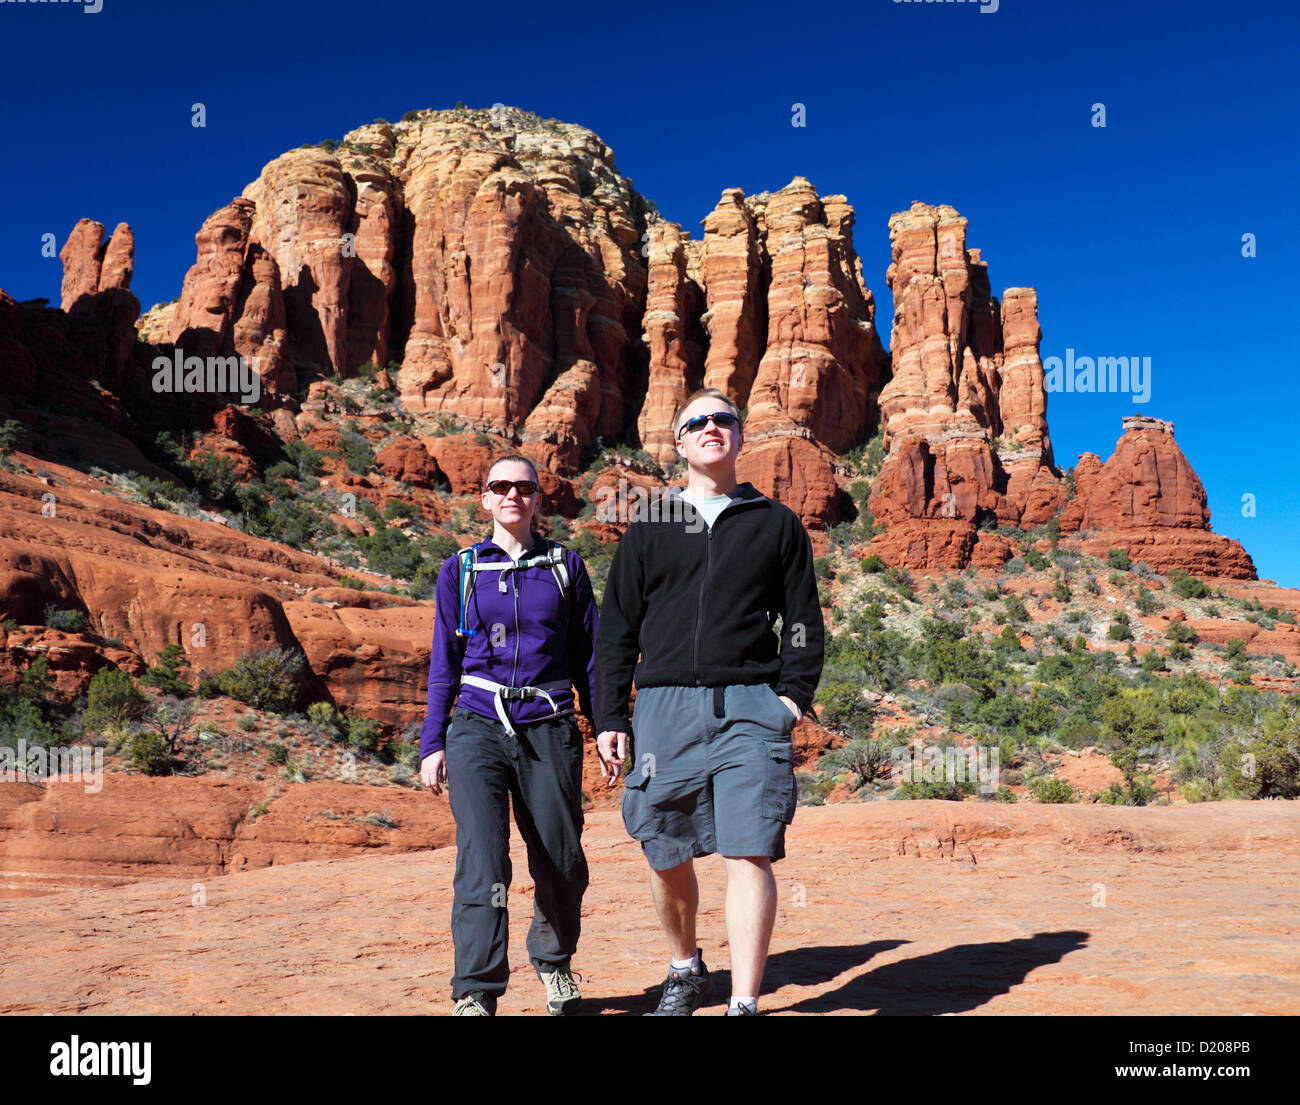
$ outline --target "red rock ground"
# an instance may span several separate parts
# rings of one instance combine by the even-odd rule
[[[897,801],[800,809],[788,837],[789,858],[777,865],[780,904],[763,1005],[770,1013],[1003,1014],[1295,1014],[1300,1012],[1300,895],[1300,805],[1230,802],[1181,807],[1009,806]],[[24,1014],[415,1014],[448,1012],[452,947],[447,925],[455,850],[305,861],[205,879],[169,878],[0,902],[0,1012]],[[585,903],[583,943],[576,961],[590,1013],[635,1014],[651,1008],[666,954],[648,899],[640,852],[613,811],[589,815],[585,841],[594,881]],[[502,1014],[542,1014],[542,993],[522,954],[530,882],[517,845],[510,931],[514,964],[526,964],[500,1006]],[[721,862],[713,857],[701,862],[700,942],[718,977],[718,998],[727,993]],[[722,1013],[718,1000],[701,1013]]]

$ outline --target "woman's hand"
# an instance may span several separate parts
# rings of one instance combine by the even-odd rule
[[[425,786],[435,795],[441,795],[443,786],[447,782],[446,757],[445,748],[432,753],[421,761],[421,779]]]

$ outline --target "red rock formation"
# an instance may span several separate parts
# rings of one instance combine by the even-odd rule
[[[43,461],[58,483],[53,517],[42,513],[48,486],[35,478],[0,472],[0,514],[6,521],[0,540],[0,619],[13,617],[22,626],[40,625],[46,603],[89,611],[92,629],[151,663],[166,644],[181,643],[195,673],[222,671],[248,650],[271,647],[301,648],[311,662],[311,674],[340,706],[387,723],[408,724],[422,718],[424,706],[419,687],[426,676],[434,607],[395,595],[383,611],[371,611],[362,591],[349,600],[362,608],[311,602],[313,588],[337,588],[340,568],[321,559],[209,522],[197,521],[105,496],[97,483],[74,469]]]
[[[435,460],[419,440],[399,439],[376,454],[378,468],[392,478],[419,488],[431,489],[449,482]]]
[[[208,217],[196,235],[197,259],[186,275],[178,306],[173,317],[171,341],[187,355],[207,356],[224,352],[231,331],[232,317],[241,283],[255,205],[247,199],[238,198]]]
[[[353,257],[345,249],[344,235],[350,232],[354,210],[348,179],[335,156],[314,148],[302,148],[282,155],[265,166],[257,180],[246,188],[243,197],[254,204],[250,237],[262,245],[278,267],[288,323],[297,361],[324,374],[351,375],[347,361],[347,305]]]
[[[810,181],[798,176],[781,191],[750,198],[764,237],[764,252],[770,260],[770,281],[767,292],[767,343],[749,399],[748,424],[751,436],[795,426],[807,427],[818,440],[839,453],[857,444],[875,421],[877,395],[888,373],[874,324],[874,304],[861,279],[861,266],[852,246],[853,212],[842,195],[819,198]]]
[[[966,221],[951,208],[914,203],[908,212],[896,214],[889,222],[894,256],[887,276],[895,298],[893,377],[882,391],[880,402],[887,458],[874,486],[869,506],[878,520],[911,530],[921,519],[948,518],[969,527],[964,547],[973,556],[977,523],[991,518],[1001,524],[1028,526],[1048,521],[1065,499],[1064,489],[1054,472],[1046,419],[1046,388],[1037,346],[1041,338],[1033,289],[1009,288],[1001,305],[991,296],[986,263],[965,244]],[[910,533],[887,546],[905,548],[914,563],[917,549],[930,546]],[[955,546],[946,538],[936,546],[946,563]]]
[[[472,428],[523,429],[523,440],[554,443],[563,462],[583,437],[621,433],[634,412],[630,403],[633,365],[640,355],[630,346],[628,325],[638,320],[646,273],[637,251],[640,200],[613,168],[613,154],[591,131],[566,125],[540,131],[521,114],[465,112],[431,116],[399,129],[396,155],[414,228],[412,249],[413,321],[401,373],[401,393],[409,407],[447,411]]]
[[[810,439],[797,436],[783,435],[743,448],[737,464],[737,476],[740,481],[749,482],[766,496],[778,500],[795,512],[809,529],[820,556],[826,547],[825,529],[839,519],[840,490],[835,480],[834,453]]]
[[[260,374],[263,392],[292,393],[297,387],[296,373],[287,357],[287,320],[278,267],[261,246],[254,242],[249,246],[238,302],[233,314],[236,318],[232,329],[233,346],[236,353],[248,359]]]
[[[1110,459],[1100,467],[1094,454],[1083,454],[1075,474],[1076,495],[1061,514],[1061,532],[1098,531],[1083,542],[1084,552],[1103,556],[1110,547],[1126,548],[1133,560],[1142,560],[1161,573],[1178,567],[1198,575],[1256,579],[1253,561],[1238,542],[1210,532],[1210,514],[1204,487],[1174,440],[1172,423],[1144,416],[1128,416],[1123,419],[1124,430]]]
[[[688,396],[701,386],[703,375],[703,351],[690,335],[691,322],[700,315],[700,288],[688,277],[683,235],[676,224],[660,222],[649,228],[649,277],[643,336],[649,348],[649,385],[637,422],[642,447],[660,464],[671,465],[677,458],[671,423],[675,411]]]
[[[731,396],[741,406],[746,406],[766,342],[766,293],[761,284],[762,268],[757,222],[740,188],[725,189],[716,207],[703,221],[704,231],[701,271],[707,298],[707,311],[702,320],[709,334],[708,354],[705,365],[704,386],[714,387]]]
[[[92,365],[97,376],[110,388],[118,388],[135,343],[135,324],[140,312],[140,304],[129,288],[133,272],[134,239],[130,227],[124,223],[118,224],[107,246],[103,244],[104,225],[87,219],[78,222],[60,254],[64,269],[62,285],[62,306],[70,319],[69,335]]]
[[[103,238],[105,227],[100,223],[84,218],[78,221],[59,255],[63,266],[62,295],[62,309],[67,312],[74,303],[83,296],[92,295],[98,291],[104,253]]]

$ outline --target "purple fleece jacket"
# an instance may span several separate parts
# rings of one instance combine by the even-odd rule
[[[594,700],[594,646],[598,622],[597,606],[584,562],[576,552],[564,550],[571,582],[567,603],[548,564],[513,571],[476,573],[473,590],[467,601],[465,626],[478,632],[472,638],[455,635],[460,615],[458,556],[449,556],[440,569],[436,590],[436,622],[429,673],[427,714],[421,731],[420,758],[444,748],[445,733],[459,689],[459,705],[487,718],[497,718],[492,692],[471,686],[460,689],[461,674],[474,674],[513,687],[569,681],[581,697],[580,709],[571,690],[551,695],[562,712],[573,707],[590,718]],[[512,724],[535,721],[550,714],[550,706],[543,697],[505,703]],[[480,563],[510,561],[508,554],[489,539],[479,543],[477,556]],[[546,552],[547,542],[535,534],[521,561]],[[502,593],[498,582],[504,577],[507,592]]]

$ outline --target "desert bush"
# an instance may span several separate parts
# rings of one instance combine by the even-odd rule
[[[105,668],[92,677],[88,690],[86,717],[88,724],[100,728],[116,723],[123,723],[141,718],[147,705],[147,698],[128,673],[115,669]]]
[[[1074,802],[1076,797],[1076,789],[1066,781],[1053,776],[1035,778],[1028,785],[1031,793],[1036,801],[1046,804],[1061,804]]]
[[[186,681],[182,679],[180,669],[189,665],[181,645],[173,643],[166,646],[159,655],[157,664],[149,669],[141,680],[144,685],[154,687],[166,694],[182,697],[190,693],[191,689]]]
[[[274,648],[244,653],[233,666],[220,674],[217,679],[221,692],[258,709],[283,713],[292,710],[297,701],[299,692],[297,678],[306,661],[301,652],[289,649]]]
[[[1210,594],[1209,588],[1199,579],[1180,569],[1174,569],[1169,572],[1167,577],[1173,590],[1183,598],[1203,598]]]

